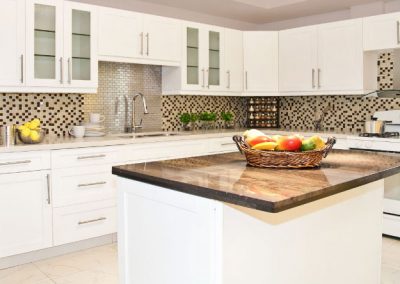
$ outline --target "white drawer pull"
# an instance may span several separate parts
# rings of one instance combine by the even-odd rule
[[[86,187],[100,185],[104,185],[108,183],[104,181],[102,181],[100,182],[87,183],[83,184],[78,184],[78,187]]]
[[[31,160],[24,160],[22,161],[8,162],[0,163],[0,166],[18,165],[23,164],[28,164],[32,162]]]
[[[106,156],[105,154],[101,154],[99,155],[83,156],[78,157],[77,159],[79,160],[92,159],[101,158],[105,158]]]
[[[232,142],[230,143],[221,143],[221,146],[227,146],[236,145],[236,144]]]
[[[108,218],[104,217],[100,217],[100,218],[90,220],[80,221],[79,220],[78,225],[81,225],[91,223],[102,221],[106,220]]]

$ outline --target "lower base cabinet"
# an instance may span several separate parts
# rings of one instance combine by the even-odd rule
[[[5,174],[0,175],[0,258],[8,256],[45,248],[52,246],[52,211],[49,178],[49,171],[34,171],[21,173]]]

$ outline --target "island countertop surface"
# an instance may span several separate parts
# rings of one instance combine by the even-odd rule
[[[395,174],[400,173],[400,155],[358,151],[333,150],[327,158],[323,160],[321,167],[313,169],[276,169],[258,168],[247,166],[245,157],[238,153],[232,153],[145,163],[112,167],[112,173],[118,176],[151,184],[186,193],[264,211],[276,213],[360,186],[370,183]]]

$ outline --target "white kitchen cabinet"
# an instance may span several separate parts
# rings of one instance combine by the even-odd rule
[[[2,44],[0,46],[0,89],[8,87],[23,86],[25,82],[25,68],[24,70],[25,62],[25,0],[4,0],[0,2],[0,36],[2,40]]]
[[[238,30],[225,29],[225,70],[226,74],[225,80],[225,84],[227,91],[236,92],[242,92],[243,90],[243,32]]]
[[[97,73],[97,44],[96,24],[97,18],[95,6],[60,0],[27,0],[26,5],[26,88],[42,87],[31,90],[38,92],[45,90],[52,92],[72,92],[91,93],[95,92],[98,84]]]
[[[44,171],[7,174],[0,175],[0,226],[1,230],[0,239],[0,258],[8,256],[45,248],[52,246],[52,213],[50,189],[49,178],[49,172]]]
[[[122,62],[145,64],[167,65],[178,66],[181,58],[181,31],[179,20],[138,13],[102,7],[99,12],[99,41],[98,51],[100,60]]]
[[[360,90],[364,89],[363,78],[364,63],[363,65],[362,21],[359,19],[354,20],[343,21],[320,25],[318,27],[318,56],[317,81],[317,88],[324,91],[356,90]]]
[[[64,55],[63,62],[65,70],[62,75],[65,75],[62,79],[65,85],[72,87],[87,87],[96,88],[98,83],[98,70],[97,47],[97,8],[91,5],[87,5],[79,3],[66,1],[64,4]]]
[[[317,28],[314,26],[287,30],[279,32],[279,89],[281,92],[312,91],[316,89],[317,55]]]
[[[62,87],[63,81],[62,77],[64,65],[63,61],[64,57],[63,50],[63,0],[26,0],[26,69],[27,85],[32,86],[57,87]]]
[[[280,39],[279,52],[279,78],[280,92],[284,93],[301,95],[305,93],[314,94],[351,94],[364,93],[367,88],[371,83],[367,76],[373,68],[368,68],[367,57],[364,57],[362,43],[362,19],[356,19],[313,26],[281,31],[279,35]]]
[[[368,17],[363,19],[363,32],[364,50],[367,51],[400,48],[400,13],[392,13],[390,14],[386,14]]]
[[[278,91],[278,66],[279,62],[278,57],[278,32],[244,32],[243,36],[244,56],[244,93],[258,93],[261,95],[270,93],[275,95]]]

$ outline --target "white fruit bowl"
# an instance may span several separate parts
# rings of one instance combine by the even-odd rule
[[[25,144],[37,144],[41,143],[44,139],[46,135],[46,129],[42,128],[41,129],[33,130],[36,131],[39,133],[39,139],[34,141],[29,136],[27,137],[22,135],[20,130],[17,129],[18,137],[21,142]]]

